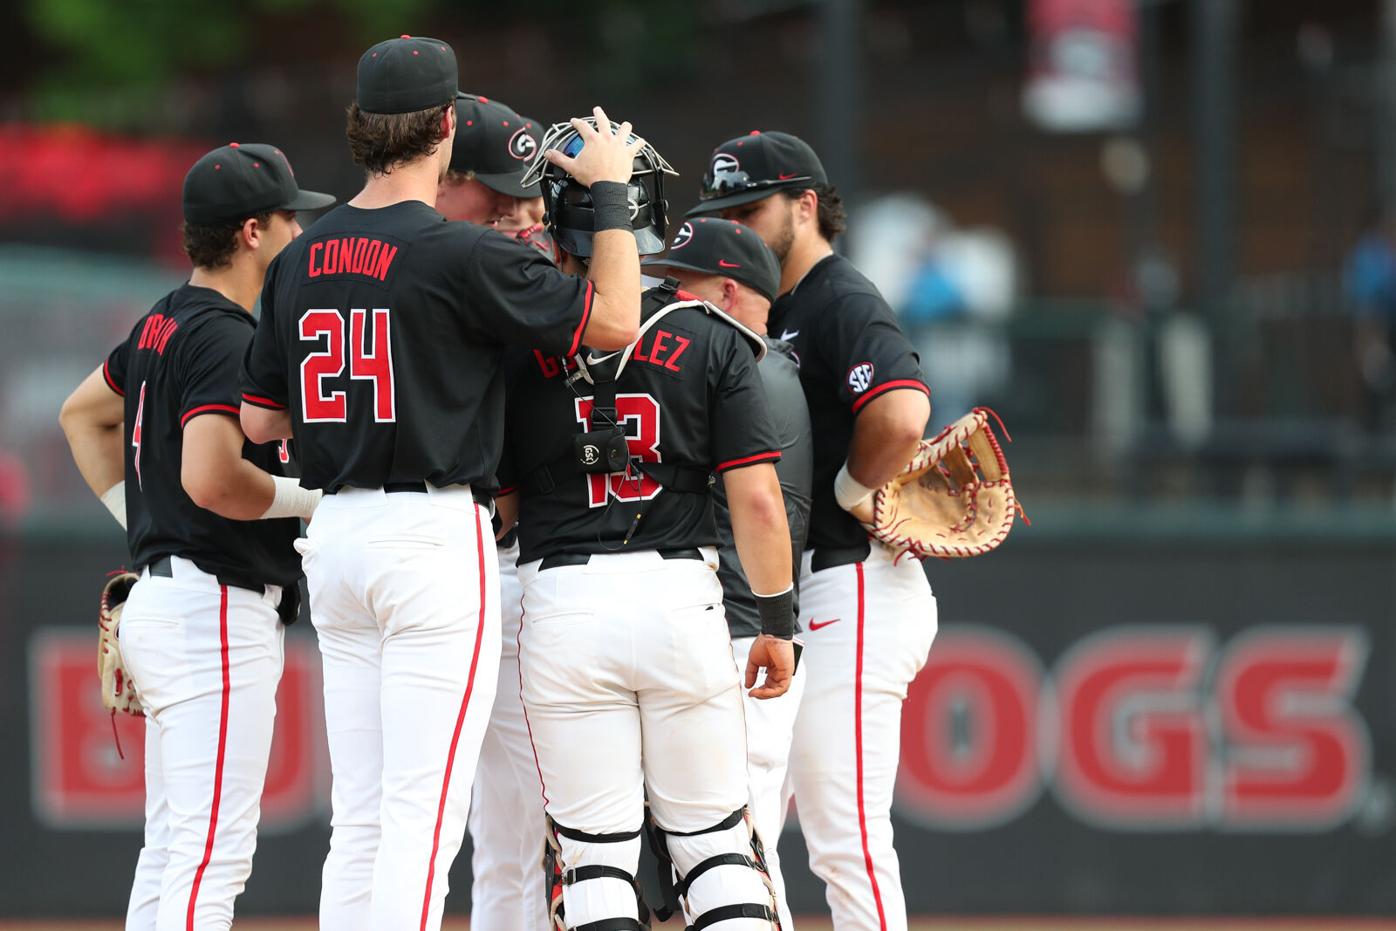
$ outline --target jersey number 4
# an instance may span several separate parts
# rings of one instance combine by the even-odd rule
[[[617,422],[628,431],[627,443],[630,455],[642,462],[661,462],[658,447],[660,440],[660,406],[650,394],[617,394],[616,399]],[[623,502],[635,502],[653,499],[661,489],[660,484],[650,477],[632,469],[629,473],[587,474],[589,507],[601,507],[607,503],[608,494]],[[589,398],[578,398],[575,402],[576,418],[587,430],[594,402]]]
[[[299,336],[301,340],[323,344],[323,349],[309,353],[301,363],[301,389],[303,422],[347,422],[347,389],[325,391],[324,380],[341,378],[345,370],[347,341],[349,378],[373,382],[375,421],[381,423],[395,422],[395,388],[391,353],[390,312],[388,308],[360,309],[351,309],[347,328],[343,313],[336,309],[310,309],[299,320]]]

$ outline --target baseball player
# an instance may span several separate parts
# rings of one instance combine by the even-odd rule
[[[842,206],[815,153],[799,138],[780,132],[757,132],[722,143],[713,153],[693,216],[719,214],[754,229],[781,261],[780,294],[771,309],[772,330],[794,346],[812,422],[814,442],[813,500],[808,541],[801,568],[801,612],[809,683],[797,717],[787,784],[795,797],[814,872],[827,884],[827,900],[838,929],[906,929],[905,907],[889,814],[899,757],[900,713],[907,686],[924,664],[938,625],[935,602],[921,564],[913,560],[895,561],[848,513],[907,464],[922,436],[930,411],[929,392],[917,358],[878,290],[830,245],[845,226]]]
[[[540,197],[536,185],[526,189],[518,181],[537,152],[542,129],[499,101],[482,96],[462,94],[456,103],[457,127],[449,170],[438,186],[436,208],[449,219],[463,219],[478,225],[497,226],[503,223],[511,229],[521,228],[515,220],[527,203]]]
[[[295,434],[303,484],[326,494],[301,549],[323,661],[326,719],[333,778],[331,847],[323,870],[320,925],[342,931],[440,927],[448,870],[463,837],[477,756],[495,692],[499,653],[499,596],[495,548],[488,507],[503,429],[503,386],[496,372],[504,343],[531,343],[557,355],[575,351],[584,341],[615,350],[635,339],[640,295],[638,256],[629,229],[600,233],[589,281],[563,275],[542,256],[485,227],[447,221],[432,208],[456,132],[457,63],[452,48],[438,39],[405,37],[378,43],[362,55],[346,127],[351,153],[368,174],[364,189],[347,204],[329,212],[271,266],[262,297],[262,314],[244,365],[242,419],[249,436],[262,441]],[[622,210],[635,146],[610,130],[590,131],[576,170],[596,201]]]
[[[540,191],[537,195],[517,202],[512,216],[502,217],[495,227],[504,233],[511,233],[520,241],[537,248],[556,262],[560,262],[561,257],[544,223],[544,206]],[[537,127],[539,122],[523,116],[527,127]]]
[[[292,546],[318,497],[283,475],[284,449],[249,444],[238,426],[239,368],[254,327],[251,312],[270,260],[300,232],[295,211],[328,206],[332,197],[298,189],[285,156],[271,145],[233,143],[206,154],[188,171],[183,190],[183,246],[194,266],[188,282],[162,298],[63,405],[61,421],[81,473],[126,531],[132,563],[140,577],[126,601],[120,634],[122,654],[145,711],[145,835],[127,912],[127,931],[230,928],[235,900],[250,874],[281,673],[283,624],[295,620],[299,559]]]
[[[499,684],[481,747],[467,824],[472,838],[471,926],[478,931],[548,931],[547,901],[538,893],[539,865],[545,828],[540,786],[518,688],[517,639],[521,621],[522,590],[517,575],[518,537],[512,530],[498,540],[501,622]],[[541,218],[541,196],[537,184],[526,187],[520,182],[542,138],[539,127],[496,100],[465,96],[457,102],[457,132],[452,148],[451,169],[438,188],[437,209],[448,219],[488,225],[513,235],[530,228],[534,210]]]
[[[741,689],[723,613],[710,480],[716,471],[730,499],[734,535],[754,591],[761,630],[745,664],[747,688],[767,669],[755,697],[775,697],[786,692],[793,669],[793,614],[789,534],[774,466],[781,454],[756,371],[756,358],[765,348],[760,338],[718,310],[678,291],[671,280],[645,292],[639,338],[620,352],[585,351],[569,357],[539,349],[511,367],[504,481],[517,476],[524,619],[520,640],[521,686],[548,813],[555,917],[566,928],[641,929],[635,884],[647,787],[651,813],[694,928],[770,929],[776,916],[759,844],[748,818]],[[666,162],[648,146],[643,150],[624,206],[598,203],[572,173],[570,156],[592,145],[577,129],[558,126],[545,137],[540,168],[550,230],[563,253],[564,270],[580,273],[597,262],[598,230],[632,226],[642,255],[664,249]]]
[[[715,305],[764,338],[767,351],[757,367],[783,455],[775,465],[781,487],[792,544],[792,565],[798,566],[805,544],[809,516],[813,451],[808,411],[799,379],[799,370],[789,345],[767,335],[767,315],[779,285],[780,264],[762,240],[740,224],[706,216],[682,224],[670,244],[668,256],[644,259],[641,267],[655,267],[675,277],[684,290]],[[758,832],[767,840],[766,863],[776,890],[782,929],[793,929],[776,851],[786,801],[783,791],[794,722],[807,674],[798,665],[789,691],[778,699],[745,701],[750,806]],[[713,488],[721,540],[719,576],[736,667],[743,670],[761,627],[756,604],[736,550],[725,492],[721,486]]]

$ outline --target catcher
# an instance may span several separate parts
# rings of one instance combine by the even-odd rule
[[[795,347],[814,434],[813,501],[800,579],[800,604],[808,682],[795,726],[786,787],[795,797],[813,872],[825,882],[835,927],[903,931],[907,926],[899,865],[893,845],[890,810],[899,757],[901,707],[908,685],[924,665],[937,628],[936,603],[921,564],[896,556],[912,548],[908,541],[890,547],[871,542],[867,528],[877,520],[876,507],[890,508],[909,483],[876,492],[906,471],[918,452],[930,412],[929,390],[916,355],[877,288],[831,246],[846,224],[843,206],[815,152],[801,139],[782,132],[754,132],[724,142],[713,151],[693,215],[717,215],[752,228],[774,252],[781,265],[779,294],[770,311],[770,332]],[[898,540],[907,523],[899,517],[876,538]]]
[[[329,206],[331,196],[299,190],[283,153],[270,145],[232,144],[207,153],[184,179],[182,244],[194,267],[189,281],[162,299],[65,402],[59,418],[82,476],[126,531],[131,560],[139,574],[117,574],[103,592],[99,653],[104,699],[112,710],[145,714],[146,825],[124,927],[131,931],[230,928],[236,898],[250,873],[282,664],[283,624],[295,619],[300,561],[292,545],[320,496],[284,474],[288,447],[253,446],[239,429],[240,364],[253,333],[252,309],[270,261],[301,232],[295,211]]]

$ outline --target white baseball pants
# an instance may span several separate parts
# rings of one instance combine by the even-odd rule
[[[936,605],[921,563],[907,556],[898,563],[876,542],[866,561],[811,573],[811,550],[803,558],[800,601],[808,685],[796,719],[786,792],[793,792],[813,871],[826,885],[826,897],[837,931],[906,931],[907,921],[898,860],[894,849],[890,812],[900,752],[901,708],[908,686],[925,663],[937,629]]]
[[[715,854],[752,852],[745,823],[723,824],[748,801],[742,689],[735,670],[712,550],[702,559],[663,559],[655,551],[593,556],[587,564],[541,570],[537,560],[518,568],[524,587],[524,617],[520,654],[524,701],[549,813],[559,827],[563,869],[605,865],[635,875],[647,786],[653,819],[668,833],[668,848],[681,877]],[[704,871],[688,892],[689,919],[726,904],[770,903],[770,893],[755,869],[726,864]],[[619,878],[599,878],[563,886],[563,899],[569,928],[609,918],[636,918],[635,890]],[[715,924],[717,931],[770,930],[770,921],[738,917]]]
[[[323,869],[320,927],[337,931],[421,931],[440,927],[449,869],[463,839],[476,760],[495,691],[499,651],[499,594],[495,547],[488,516],[463,485],[421,493],[386,493],[380,489],[346,489],[323,499],[301,548],[323,663],[326,724],[333,778],[331,844]]]
[[[501,642],[498,688],[482,744],[468,823],[472,841],[471,931],[550,931],[545,880],[541,865],[546,831],[541,785],[528,733],[520,690],[518,646],[522,616],[522,589],[517,570],[518,545],[499,551],[500,598],[502,611]]]
[[[777,848],[789,800],[784,790],[795,721],[808,678],[802,658],[786,694],[774,699],[760,700],[744,696],[749,794],[749,805],[759,835],[763,842],[768,871],[775,890],[782,931],[792,931],[794,925],[787,901]],[[748,657],[756,638],[746,637],[732,640],[732,651],[739,677],[744,676]]]
[[[171,578],[142,574],[124,606],[120,634],[122,654],[146,711],[145,770],[145,841],[138,860],[126,921],[128,931],[226,931],[232,924],[235,901],[250,874],[275,718],[275,696],[283,666],[283,629],[276,612],[282,589],[268,585],[263,593],[224,585],[186,559],[171,557]]]

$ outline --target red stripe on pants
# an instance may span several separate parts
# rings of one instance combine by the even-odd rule
[[[227,621],[228,593],[227,586],[220,586],[220,614],[219,619],[221,671],[222,685],[219,729],[211,810],[204,854],[195,874],[191,889],[186,920],[186,931],[195,931],[195,917],[197,897],[203,876],[210,861],[214,845],[221,797],[221,785],[225,758],[230,698],[230,675],[228,625]]]
[[[854,709],[855,723],[856,796],[860,833],[866,868],[877,909],[880,928],[884,931],[887,927],[883,905],[869,846],[864,797],[864,768],[862,722],[862,686],[865,616],[865,583],[863,562],[855,563],[857,583],[857,623]]]
[[[420,928],[425,931],[428,923],[431,892],[434,880],[435,860],[438,852],[441,829],[455,755],[473,687],[482,638],[486,606],[486,563],[483,540],[484,536],[480,506],[475,507],[477,527],[478,580],[480,606],[477,621],[477,631],[465,691],[459,711],[449,749],[439,801],[426,882]]]

